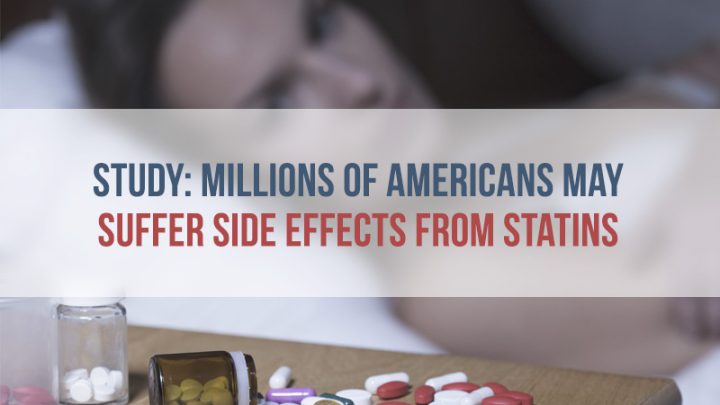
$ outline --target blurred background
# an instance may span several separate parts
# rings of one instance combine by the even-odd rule
[[[0,106],[7,108],[283,107],[358,108],[537,108],[541,107],[678,108],[720,108],[720,2],[713,0],[576,1],[572,0],[357,0],[345,2],[161,0],[2,0],[0,18]],[[715,346],[720,329],[720,307],[715,299],[482,299],[177,299],[127,299],[129,318],[133,324],[171,327],[426,353],[448,352],[517,361],[618,372],[671,375],[678,379],[688,404],[714,404],[719,394],[720,352]],[[374,333],[349,333],[343,326],[348,314]],[[491,335],[483,330],[499,314],[514,314]],[[295,20],[308,19],[301,3],[316,14],[306,28],[292,28]],[[528,324],[538,326],[534,339],[526,339]],[[8,152],[14,145],[13,139],[0,139]],[[311,326],[322,319],[329,328],[320,330]],[[249,29],[242,18],[260,22]],[[297,40],[299,31],[307,29],[307,39]],[[188,313],[207,314],[201,318],[183,316]],[[238,49],[228,49],[238,38]]]

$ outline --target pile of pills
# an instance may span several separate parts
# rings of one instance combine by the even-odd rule
[[[64,373],[62,381],[64,392],[62,396],[62,400],[77,403],[89,403],[87,402],[102,403],[111,402],[124,395],[123,384],[124,386],[124,375],[122,371],[118,370],[111,370],[106,367],[96,367],[88,371],[88,369],[82,368],[71,370]]]
[[[232,394],[229,389],[229,383],[227,377],[221,376],[207,381],[204,383],[190,378],[182,380],[179,385],[173,384],[166,385],[164,393],[165,405],[234,405],[234,399]]]
[[[398,400],[411,393],[410,377],[406,372],[400,372],[370,376],[365,381],[364,389],[347,389],[336,392],[317,395],[313,388],[288,388],[292,380],[292,370],[284,365],[272,375],[269,382],[271,388],[267,393],[266,398],[258,405],[373,405],[373,396],[379,398],[378,405],[412,405]],[[481,385],[469,382],[466,373],[457,372],[429,378],[425,383],[414,390],[414,405],[533,405],[534,401],[530,394],[518,391],[511,391],[501,384],[493,382],[488,382]]]
[[[43,388],[34,386],[18,387],[12,389],[6,385],[0,385],[0,405],[18,404],[19,405],[58,405],[49,391]]]

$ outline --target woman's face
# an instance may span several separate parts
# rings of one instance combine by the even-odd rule
[[[431,98],[415,75],[389,48],[381,36],[363,16],[348,6],[339,2],[316,0],[193,0],[171,26],[161,48],[159,64],[160,90],[164,100],[171,107],[224,108],[432,108]]]

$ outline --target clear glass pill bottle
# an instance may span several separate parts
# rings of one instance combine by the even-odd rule
[[[88,404],[104,404],[123,405],[128,403],[127,338],[126,311],[117,298],[83,298],[81,299],[63,299],[56,309],[58,328],[58,383],[60,402],[67,405]]]
[[[22,404],[57,405],[57,399],[54,380],[56,364],[55,337],[56,330],[54,317],[55,303],[45,298],[0,298],[0,405],[18,405]]]
[[[257,405],[257,383],[255,363],[251,356],[240,352],[213,351],[207,352],[155,355],[150,359],[148,373],[149,395],[150,405]]]

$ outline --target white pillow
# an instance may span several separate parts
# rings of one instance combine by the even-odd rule
[[[0,46],[0,108],[83,108],[87,104],[72,50],[69,28],[63,18],[57,16],[47,20],[29,24],[12,33]]]

